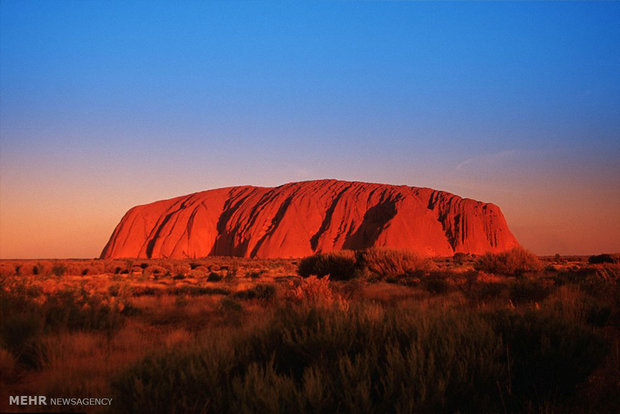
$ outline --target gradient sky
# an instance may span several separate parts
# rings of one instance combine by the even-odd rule
[[[246,184],[272,186],[299,180],[330,178],[430,187],[500,205],[517,240],[537,254],[584,254],[620,251],[620,2],[429,3],[397,2],[182,2],[0,1],[0,258],[97,257],[124,212],[134,205],[212,188]]]

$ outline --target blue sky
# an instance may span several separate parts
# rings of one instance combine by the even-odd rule
[[[334,178],[433,187],[500,205],[519,241],[539,254],[620,251],[620,52],[620,2],[180,2],[38,2],[2,0],[0,8],[0,257],[96,257],[123,213],[133,205],[210,188],[241,184],[270,185],[315,178]]]

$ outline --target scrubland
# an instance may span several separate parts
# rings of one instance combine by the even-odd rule
[[[521,250],[477,257],[458,254],[451,258],[426,259],[404,252],[380,249],[319,255],[297,260],[257,260],[219,257],[181,260],[0,260],[0,410],[17,410],[8,406],[8,395],[39,395],[70,397],[113,397],[113,407],[94,408],[94,412],[205,413],[338,413],[360,412],[429,413],[511,413],[620,412],[620,289],[618,282],[620,267],[615,256],[539,258]]]

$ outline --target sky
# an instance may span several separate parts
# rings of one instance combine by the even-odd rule
[[[132,206],[212,188],[240,185],[273,186],[295,181],[326,178],[429,187],[499,205],[520,244],[538,254],[589,254],[620,251],[620,2],[395,2],[389,1],[287,2],[186,2],[0,1],[0,258],[68,258],[97,257],[124,213]]]

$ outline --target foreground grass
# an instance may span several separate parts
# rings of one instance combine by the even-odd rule
[[[429,262],[400,252],[343,253],[345,259],[314,260],[331,275],[332,264],[344,272],[341,281],[293,276],[297,264],[292,261],[240,261],[218,258],[187,262],[126,262],[127,273],[114,264],[85,261],[79,265],[109,267],[112,272],[77,274],[23,274],[32,263],[11,263],[10,269],[20,266],[21,275],[0,276],[0,409],[6,409],[7,395],[91,396],[114,397],[113,412],[378,412],[618,412],[620,314],[617,305],[620,300],[617,264],[577,262],[545,262],[516,277],[474,269],[480,262],[469,260]],[[51,262],[49,268],[69,268],[76,264]]]
[[[566,398],[600,363],[606,352],[605,342],[589,328],[542,313],[495,312],[488,314],[473,312],[440,312],[434,309],[390,310],[372,305],[360,305],[348,309],[311,307],[276,309],[268,323],[243,334],[226,332],[216,340],[204,340],[189,349],[150,356],[119,377],[114,384],[117,408],[125,412],[135,412],[141,409],[156,413],[317,412],[331,413],[368,412],[512,412],[566,403]]]

